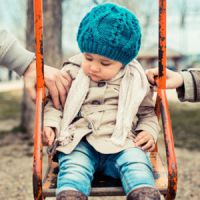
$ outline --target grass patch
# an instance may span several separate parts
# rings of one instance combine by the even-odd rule
[[[174,137],[175,145],[177,147],[192,149],[200,149],[200,108],[199,104],[191,103],[170,103],[170,109],[172,125]]]
[[[18,90],[14,91],[4,92],[0,93],[0,120],[14,119],[19,118],[20,118],[21,114],[21,108],[22,96],[22,92],[21,90]]]

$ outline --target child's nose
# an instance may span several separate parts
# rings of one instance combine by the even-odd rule
[[[90,67],[90,70],[93,72],[99,72],[100,71],[100,67],[96,64],[92,64]]]

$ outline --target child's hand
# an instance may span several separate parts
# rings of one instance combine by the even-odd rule
[[[43,145],[47,146],[45,145],[51,146],[52,145],[55,138],[55,134],[54,130],[50,127],[44,127],[42,140],[43,144]]]
[[[141,147],[143,149],[141,150],[148,151],[153,151],[155,147],[155,143],[154,139],[152,135],[145,131],[141,131],[136,137],[134,140],[135,144],[137,147]]]

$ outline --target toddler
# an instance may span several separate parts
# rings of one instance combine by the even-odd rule
[[[138,62],[134,59],[137,55],[140,48],[141,40],[141,31],[139,23],[135,15],[125,8],[111,3],[107,3],[96,6],[85,16],[80,24],[77,35],[77,42],[82,53],[73,57],[64,64],[63,70],[69,73],[73,80],[64,108],[59,110],[54,108],[50,100],[45,107],[43,142],[49,145],[57,145],[56,150],[56,154],[59,165],[59,171],[57,181],[57,200],[65,199],[68,200],[79,199],[83,200],[87,198],[90,193],[94,172],[100,171],[109,176],[116,178],[120,178],[123,188],[128,200],[160,199],[160,195],[155,185],[152,168],[147,151],[153,151],[159,130],[158,120],[154,112],[154,104],[152,100],[152,92],[150,88],[143,69]]]

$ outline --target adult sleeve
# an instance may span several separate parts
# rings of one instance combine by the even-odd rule
[[[23,75],[26,70],[31,62],[35,59],[35,54],[23,48],[17,40],[12,34],[5,30],[0,30],[0,65],[2,65],[6,67],[10,70],[11,70],[15,71],[19,76]]]
[[[185,71],[181,72],[182,77],[183,75],[184,83],[182,87],[177,88],[177,92],[179,100],[182,101],[196,102],[200,102],[200,69],[192,69],[192,68],[187,71]]]

